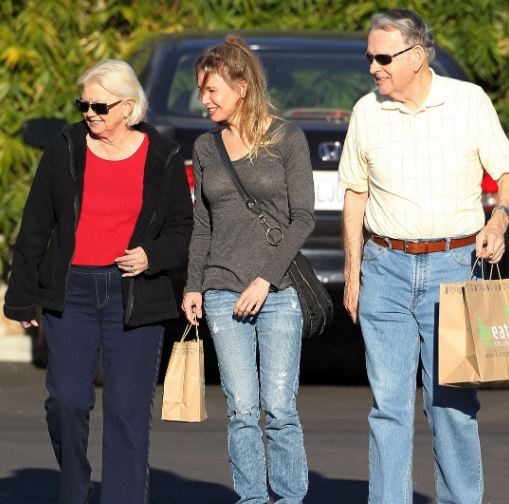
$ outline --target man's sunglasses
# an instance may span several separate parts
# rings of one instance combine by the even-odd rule
[[[86,101],[79,98],[75,100],[75,104],[79,112],[84,113],[88,112],[90,107],[96,114],[101,115],[107,115],[110,109],[122,102],[122,100],[109,104],[98,102],[94,103],[90,103]]]
[[[414,48],[415,45],[408,48],[391,55],[387,54],[380,54],[374,55],[367,53],[364,53],[370,65],[375,61],[379,64],[383,66],[391,64],[393,59],[394,58]]]

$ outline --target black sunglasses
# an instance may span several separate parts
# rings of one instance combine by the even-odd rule
[[[414,48],[415,45],[408,48],[391,55],[387,54],[382,54],[372,55],[366,52],[365,55],[370,65],[375,61],[379,64],[383,66],[388,65],[392,62],[393,58],[394,58]]]
[[[79,98],[75,100],[75,104],[79,112],[84,113],[88,112],[90,107],[96,114],[101,115],[107,115],[110,109],[122,102],[122,100],[109,104],[97,102],[95,103],[90,103],[86,101]]]

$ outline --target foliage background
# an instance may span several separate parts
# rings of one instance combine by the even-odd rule
[[[174,0],[0,0],[0,161],[0,278],[5,278],[11,250],[29,185],[41,153],[25,145],[21,137],[22,125],[26,119],[36,117],[62,117],[70,121],[79,119],[71,104],[77,93],[75,80],[86,69],[100,60],[111,57],[127,58],[144,39],[158,32],[171,32],[189,29],[236,29],[255,28],[345,30],[367,30],[372,15],[388,8],[403,7],[418,11],[433,30],[436,42],[450,52],[464,69],[471,80],[481,85],[491,95],[505,128],[509,131],[509,2],[505,0],[414,0],[403,2],[388,0]]]

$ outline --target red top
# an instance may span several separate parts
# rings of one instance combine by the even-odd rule
[[[142,198],[144,169],[149,142],[147,134],[143,142],[134,154],[123,160],[108,160],[98,157],[87,146],[82,207],[76,234],[76,246],[72,264],[83,265],[103,266],[113,264],[115,258],[124,255],[142,205]]]

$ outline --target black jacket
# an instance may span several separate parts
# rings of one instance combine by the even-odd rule
[[[67,278],[75,247],[75,233],[81,210],[85,167],[87,126],[84,121],[69,126],[53,138],[43,155],[32,184],[24,211],[19,235],[14,250],[12,269],[5,298],[4,313],[8,318],[20,321],[33,320],[36,315],[36,306],[62,312],[65,302]],[[171,270],[185,265],[192,228],[192,203],[179,145],[163,137],[150,125],[142,123],[136,128],[148,134],[150,142],[145,165],[142,207],[129,242],[129,249],[140,245],[148,255],[149,269],[140,275],[123,279],[124,321],[127,326],[137,326],[158,322],[179,316],[170,274]]]

